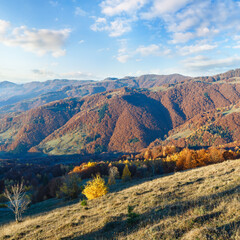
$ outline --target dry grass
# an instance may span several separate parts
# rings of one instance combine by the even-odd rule
[[[43,215],[28,218],[22,223],[12,223],[5,225],[0,228],[0,239],[103,239],[183,239],[188,240],[195,239],[240,239],[240,160],[236,160],[178,173],[158,178],[119,184],[108,194],[100,198],[89,201],[87,206],[81,206],[80,202],[75,204],[56,209]],[[127,221],[127,211],[128,205],[134,206],[134,212],[139,213],[139,218],[135,224],[129,225]]]

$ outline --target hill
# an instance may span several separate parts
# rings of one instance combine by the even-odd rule
[[[25,152],[32,146],[38,143],[54,131],[66,123],[75,113],[79,111],[81,102],[77,102],[73,100],[66,100],[52,103],[44,107],[40,107],[36,109],[29,110],[28,112],[12,117],[4,117],[0,123],[0,150],[5,151],[7,150],[16,153],[20,153]]]
[[[174,144],[181,147],[217,146],[231,143],[235,146],[239,146],[240,138],[239,130],[240,118],[240,83],[238,79],[239,71],[235,70],[215,77],[218,81],[208,81],[196,79],[188,79],[184,81],[177,81],[178,74],[163,78],[153,75],[140,77],[136,85],[129,87],[120,87],[125,80],[107,79],[94,85],[93,93],[88,92],[85,97],[67,98],[40,106],[24,112],[7,114],[2,117],[0,125],[0,151],[12,151],[20,154],[28,151],[33,152],[38,152],[53,155],[78,154],[101,154],[102,152],[135,153],[149,146]],[[68,91],[78,95],[78,87],[67,86]],[[128,85],[136,83],[136,79],[128,77]],[[165,81],[175,81],[175,83],[160,85]],[[117,89],[104,91],[105,89],[117,87]],[[91,85],[85,84],[86,89]],[[103,89],[99,86],[105,84]],[[149,81],[155,78],[159,80]]]
[[[105,151],[134,152],[146,146],[158,136],[164,136],[171,127],[171,122],[168,113],[161,103],[148,96],[150,92],[143,92],[126,88],[122,89],[103,93],[81,99],[70,99],[52,103],[29,111],[12,118],[4,118],[0,126],[0,131],[1,147],[2,151],[7,151],[12,150],[19,153],[27,151],[31,148],[30,152],[40,151],[51,154],[96,153],[100,153]]]
[[[0,113],[16,112],[21,111],[25,111],[45,104],[54,101],[63,99],[69,97],[81,97],[88,96],[106,91],[120,88],[124,87],[141,88],[159,87],[165,84],[171,84],[179,82],[189,78],[178,74],[173,74],[171,75],[145,75],[138,77],[126,77],[121,79],[113,78],[109,78],[102,81],[94,81],[90,80],[86,81],[66,80],[50,80],[43,82],[32,82],[24,84],[16,84],[9,82],[0,82]]]
[[[179,172],[169,175],[161,176],[150,179],[138,180],[133,180],[127,183],[119,183],[110,189],[110,193],[98,199],[89,200],[86,207],[82,206],[79,202],[75,202],[63,203],[59,200],[50,200],[31,206],[28,212],[29,215],[23,223],[6,223],[9,219],[5,217],[5,224],[0,229],[0,239],[113,239],[187,239],[185,240],[206,239],[220,240],[229,239],[239,239],[239,233],[240,221],[238,213],[240,209],[239,198],[240,187],[239,186],[239,179],[240,169],[239,160],[233,160],[217,164],[183,172]],[[134,221],[133,224],[128,224],[127,218],[128,218],[127,212],[128,206],[132,206],[135,213],[139,215],[138,220]]]

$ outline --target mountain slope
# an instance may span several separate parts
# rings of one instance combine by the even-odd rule
[[[43,107],[36,108],[15,117],[6,117],[1,121],[0,126],[0,150],[4,151],[11,150],[16,153],[26,152],[30,148],[38,143],[54,131],[66,123],[75,113],[79,111],[81,102],[72,100],[66,100],[49,104]]]
[[[168,137],[165,142],[171,142],[176,145],[183,147],[190,146],[216,146],[223,145],[229,143],[236,143],[233,145],[238,146],[240,139],[240,103],[238,102],[237,104],[233,104],[229,106],[215,109],[198,115],[187,121],[182,125],[172,130],[168,133]]]
[[[204,239],[222,240],[227,239],[238,239],[240,233],[239,229],[240,225],[239,211],[240,211],[239,195],[240,191],[239,180],[240,169],[239,160],[234,160],[183,172],[180,172],[169,175],[146,180],[133,180],[128,183],[119,183],[110,189],[110,193],[98,199],[88,201],[87,207],[83,207],[80,202],[76,203],[71,202],[66,207],[61,207],[62,203],[58,200],[53,201],[51,200],[31,206],[28,212],[31,216],[21,223],[12,223],[4,225],[0,229],[0,239],[85,239],[158,239],[183,239],[187,240]],[[129,205],[134,207],[134,212],[139,214],[139,219],[130,226],[127,222],[127,210]],[[51,211],[47,210],[51,204],[57,209]],[[5,217],[5,221],[8,221],[9,217]],[[44,214],[38,215],[42,210]]]
[[[6,118],[0,128],[1,149],[6,151],[17,149],[23,145],[25,150],[35,151],[51,154],[99,153],[108,151],[113,152],[136,152],[146,147],[157,138],[161,139],[171,130],[176,128],[192,119],[197,115],[220,108],[227,107],[239,101],[240,89],[240,84],[225,83],[217,84],[213,84],[191,81],[193,82],[184,82],[176,85],[159,91],[138,90],[129,88],[124,88],[97,94],[80,99],[67,100],[63,100],[55,102],[57,111],[50,111],[53,104],[49,104],[31,110],[12,118]],[[47,118],[52,120],[51,122],[45,121],[31,120],[45,118],[45,111],[52,116]],[[226,121],[222,120],[219,123],[226,127]],[[54,124],[55,119],[61,123]],[[59,104],[65,107],[58,107]],[[48,129],[42,132],[41,129]]]
[[[39,151],[50,154],[60,154],[88,152],[91,153],[100,153],[104,151],[131,152],[139,151],[141,148],[145,147],[158,136],[164,136],[171,127],[171,120],[167,111],[161,103],[151,98],[147,92],[138,93],[140,92],[128,88],[124,88],[118,91],[117,90],[85,98],[80,112],[73,117],[62,127],[54,132],[45,139],[37,146],[30,151]]]
[[[162,144],[168,144],[169,141],[181,146],[207,146],[224,144],[240,140],[240,135],[238,130],[240,121],[239,107],[240,91],[240,82],[228,79],[218,82],[203,82],[192,79],[172,84],[163,85],[160,87],[145,89],[123,87],[119,89],[106,91],[81,98],[71,98],[47,104],[22,113],[9,115],[2,119],[0,125],[0,150],[22,152],[26,151],[53,154],[77,154],[109,152],[134,153],[148,146],[153,141],[153,145]],[[114,85],[116,80],[104,80],[105,87]],[[98,82],[93,90],[98,92]],[[71,87],[67,87],[70,92],[75,89]],[[76,96],[78,90],[77,86],[75,90]],[[161,141],[168,136],[167,141]]]

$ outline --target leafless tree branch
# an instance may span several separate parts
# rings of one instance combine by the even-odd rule
[[[30,202],[30,200],[26,198],[26,194],[24,190],[24,186],[22,181],[20,184],[16,184],[12,186],[10,191],[7,189],[6,188],[4,194],[7,199],[8,197],[9,202],[8,207],[15,215],[15,220],[18,222],[22,221],[22,214],[27,208]]]

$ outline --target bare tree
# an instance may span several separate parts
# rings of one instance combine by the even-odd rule
[[[108,184],[111,185],[115,184],[116,182],[115,178],[118,178],[119,176],[119,172],[117,167],[113,166],[111,168],[110,166],[109,173]]]
[[[18,222],[22,221],[22,214],[27,208],[31,200],[27,199],[25,191],[24,192],[23,182],[19,183],[12,186],[9,192],[8,188],[7,190],[6,188],[4,193],[5,197],[7,197],[9,201],[8,208],[12,210],[15,215],[15,219],[17,223]]]

